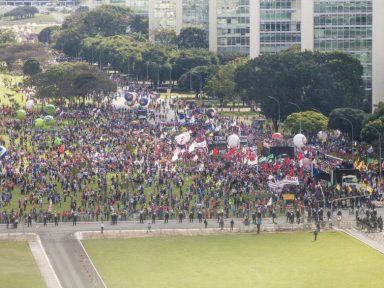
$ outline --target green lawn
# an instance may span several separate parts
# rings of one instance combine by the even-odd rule
[[[384,256],[345,234],[333,232],[319,234],[318,241],[313,242],[313,233],[284,233],[276,234],[169,237],[102,240],[85,240],[84,245],[108,287],[125,287],[188,288],[205,287],[216,288],[293,287],[297,288],[320,287],[357,288],[382,287],[384,278],[381,268],[384,264]]]
[[[0,241],[0,286],[9,288],[38,287],[45,287],[43,279],[35,263],[27,242],[12,242]]]
[[[24,25],[28,23],[45,24],[51,23],[55,23],[57,22],[53,16],[49,15],[40,14],[36,14],[35,17],[31,18],[17,20],[13,20],[4,18],[0,20],[0,25],[8,26],[15,25]]]
[[[0,106],[5,105],[10,106],[15,103],[16,103],[22,107],[24,107],[26,98],[25,96],[23,100],[22,93],[17,92],[16,83],[21,82],[22,82],[22,76],[18,76],[5,74],[0,74]]]

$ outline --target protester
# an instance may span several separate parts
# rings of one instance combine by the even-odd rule
[[[270,213],[274,224],[278,214],[287,208],[287,221],[299,224],[305,213],[311,221],[322,222],[325,211],[320,208],[323,198],[318,187],[322,187],[328,209],[332,199],[350,195],[361,195],[355,188],[350,191],[345,187],[331,188],[314,176],[310,164],[315,165],[317,170],[329,171],[337,165],[341,165],[341,161],[325,156],[329,151],[342,150],[348,143],[342,139],[335,139],[324,145],[313,140],[311,144],[297,151],[293,160],[286,155],[261,162],[260,148],[267,138],[272,145],[283,145],[273,139],[271,131],[261,129],[256,130],[250,125],[224,117],[206,118],[205,107],[190,109],[184,100],[159,98],[157,92],[137,84],[129,87],[130,91],[150,98],[148,121],[137,121],[136,109],[116,109],[110,102],[81,105],[75,104],[60,106],[55,114],[56,125],[43,129],[34,127],[34,119],[43,116],[41,110],[28,111],[27,118],[21,121],[13,117],[14,110],[5,106],[0,110],[1,120],[0,135],[7,135],[7,143],[0,137],[0,145],[7,145],[7,154],[0,159],[1,203],[0,223],[11,223],[27,217],[28,226],[32,226],[32,220],[46,222],[72,221],[74,227],[78,221],[112,220],[112,224],[129,219],[150,220],[155,225],[156,218],[168,223],[168,219],[177,219],[181,223],[188,214],[191,224],[196,216],[207,227],[207,218],[216,218],[220,225],[224,218],[235,217],[249,219],[260,229],[261,219]],[[334,209],[348,206],[359,207],[368,205],[377,196],[377,176],[374,169],[366,169],[363,174],[366,183],[375,187],[370,199],[354,199],[347,204],[341,201],[334,201]],[[238,146],[227,150],[226,136],[240,132],[247,139]],[[213,135],[224,137],[225,151],[220,151],[209,143]],[[284,194],[293,194],[293,199],[290,204],[284,199]],[[186,143],[181,141],[182,133],[190,138]],[[18,209],[6,209],[16,202]],[[292,145],[292,141],[286,138],[284,145]],[[122,85],[126,84],[120,79],[114,79]]]

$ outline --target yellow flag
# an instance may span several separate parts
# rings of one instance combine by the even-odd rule
[[[340,191],[340,186],[341,185],[337,184],[336,189],[338,191]]]
[[[352,190],[351,186],[348,186],[348,191],[349,193],[353,191]]]
[[[359,163],[359,160],[355,160],[354,165],[355,169],[358,165]]]
[[[361,173],[361,169],[362,170],[364,165],[365,165],[364,161],[361,161],[357,168]]]
[[[370,186],[367,186],[366,190],[368,193],[372,193],[373,192],[373,188],[369,185]]]

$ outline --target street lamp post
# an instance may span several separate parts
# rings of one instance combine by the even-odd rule
[[[298,109],[301,114],[301,109],[299,105],[295,103],[291,102],[288,102],[288,104],[295,106],[297,109],[298,107]],[[302,131],[302,124],[301,117],[299,117],[300,129],[300,134]]]
[[[278,107],[277,105],[278,109],[278,127],[280,124],[280,118],[281,120],[280,113],[280,101],[274,97],[273,96],[269,96],[267,97],[273,100],[277,103]]]
[[[149,75],[148,70],[149,63],[147,60],[146,65],[146,81],[147,83],[145,84],[148,84]]]
[[[326,205],[324,192],[320,184],[318,184],[318,188],[319,187],[322,194],[323,200],[324,213],[323,211],[324,214],[326,210]]]
[[[382,155],[382,150],[381,146],[382,146],[381,138],[381,134],[378,129],[373,126],[369,125],[367,125],[368,127],[373,129],[377,132],[379,139],[379,168],[380,182],[380,186],[379,188],[381,191],[380,187],[381,189],[382,173],[382,159],[381,161]]]
[[[354,160],[353,147],[354,131],[354,127],[352,122],[350,122],[352,121],[344,117],[337,117],[335,118],[339,118],[348,122],[351,126],[351,152],[352,156],[351,154],[352,161]]]
[[[195,74],[190,72],[189,74],[190,78],[189,76],[190,80],[190,88],[191,92],[193,90],[192,87],[192,75],[193,75],[197,77],[198,77],[199,81],[199,93],[201,93],[202,89],[202,77],[199,73]]]
[[[157,92],[159,92],[159,86],[160,76],[159,78],[160,65],[158,65],[157,74]]]

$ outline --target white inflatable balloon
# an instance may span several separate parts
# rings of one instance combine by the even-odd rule
[[[298,134],[294,136],[293,140],[294,144],[297,148],[301,148],[305,146],[307,142],[307,138],[302,134]]]
[[[227,140],[228,146],[231,148],[235,148],[239,146],[240,144],[240,139],[238,135],[234,134],[233,134],[229,136]]]
[[[120,97],[118,98],[113,100],[111,104],[113,108],[118,109],[122,108],[126,108],[127,106],[127,105],[126,101],[124,97]]]
[[[334,138],[336,138],[336,139],[340,137],[341,133],[341,131],[337,129],[338,130],[334,130],[331,132],[331,136]]]
[[[34,101],[32,100],[28,100],[27,102],[26,100],[26,105],[25,106],[27,110],[29,110],[33,109],[34,105]]]
[[[328,136],[326,132],[324,131],[319,131],[317,135],[318,140],[322,141],[326,141]]]
[[[182,133],[176,136],[175,139],[177,143],[177,144],[181,145],[185,145],[186,144],[190,141],[191,137],[189,133],[190,132],[185,132],[183,133]]]

